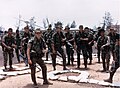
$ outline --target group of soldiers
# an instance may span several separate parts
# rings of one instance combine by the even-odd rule
[[[46,56],[46,60],[48,60],[48,56],[50,53],[52,60],[53,71],[54,70],[56,70],[56,59],[57,55],[61,57],[63,60],[63,70],[67,70],[66,65],[74,65],[74,53],[76,50],[77,56],[77,67],[79,70],[80,66],[80,59],[81,54],[83,55],[83,59],[85,68],[86,70],[88,68],[88,64],[91,65],[92,63],[92,47],[95,43],[98,53],[97,52],[98,58],[98,63],[100,63],[100,56],[102,60],[103,70],[101,71],[105,72],[109,72],[110,71],[110,74],[112,74],[112,77],[110,76],[109,80],[106,81],[112,82],[112,78],[114,74],[117,69],[120,65],[120,62],[119,57],[120,53],[119,52],[120,48],[118,47],[120,44],[119,34],[117,34],[114,30],[114,28],[110,28],[110,31],[107,36],[105,33],[105,30],[99,27],[98,30],[97,34],[95,34],[87,27],[84,28],[82,24],[81,26],[80,24],[78,32],[74,33],[76,34],[71,33],[70,29],[67,25],[63,31],[63,29],[62,25],[58,24],[54,27],[56,28],[53,30],[51,25],[50,24],[46,32],[42,33],[43,32],[39,29],[35,29],[34,33],[30,31],[28,26],[24,27],[24,34],[23,32],[22,36],[17,28],[15,35],[13,37],[13,29],[11,28],[8,29],[7,33],[4,34],[2,38],[2,43],[4,62],[4,67],[5,67],[4,71],[6,71],[8,70],[7,65],[8,55],[9,57],[9,69],[11,70],[13,69],[12,64],[12,59],[14,56],[13,52],[15,47],[15,50],[18,62],[18,63],[22,62],[20,60],[20,56],[22,57],[24,61],[26,66],[30,65],[31,71],[31,77],[33,82],[36,87],[37,84],[35,74],[36,63],[39,64],[42,70],[43,80],[44,80],[43,84],[51,84],[47,79],[47,69],[45,64],[42,58],[45,54]],[[111,70],[109,70],[109,64],[110,62],[111,52],[113,56],[113,60],[115,60],[115,67],[111,68],[113,69]],[[66,54],[65,51],[65,47],[66,49]],[[89,59],[89,64],[88,61],[88,57]],[[66,61],[66,57],[67,55],[67,59]],[[116,64],[117,62],[117,66]]]

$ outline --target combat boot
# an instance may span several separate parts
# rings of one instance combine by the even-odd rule
[[[110,79],[103,80],[106,82],[112,83],[112,79],[108,78]]]

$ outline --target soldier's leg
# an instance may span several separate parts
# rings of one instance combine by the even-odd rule
[[[70,65],[70,47],[66,45],[66,52],[68,61],[67,65]]]
[[[63,70],[66,70],[66,57],[63,49],[61,48],[59,48],[58,51],[61,55],[63,60]]]
[[[27,55],[27,51],[26,49],[25,55],[26,59],[25,57],[25,62],[26,66],[28,66],[28,62]]]
[[[39,58],[38,57],[37,62],[40,66],[42,70],[42,74],[44,82],[42,83],[44,83],[48,82],[47,77],[47,68],[43,60],[41,59],[43,58]]]
[[[87,68],[87,60],[88,56],[87,53],[87,49],[83,48],[82,51],[83,55],[84,63],[85,68]]]
[[[4,66],[6,70],[7,68],[7,66],[8,54],[7,52],[3,52],[4,62]]]
[[[13,52],[10,52],[9,55],[9,64],[11,70],[12,68],[12,64]]]
[[[52,60],[53,69],[56,70],[56,54],[51,54]]]
[[[92,46],[89,46],[89,60],[90,60],[89,64],[92,64]]]
[[[37,84],[36,79],[36,74],[35,76],[36,70],[36,65],[35,67],[36,63],[36,60],[32,58],[31,57],[32,64],[30,66],[31,72],[31,76],[32,82],[36,85]]]
[[[15,49],[16,55],[18,62],[19,64],[20,62],[19,53],[19,49]]]
[[[107,79],[103,81],[108,82],[112,83],[113,79],[113,77],[116,71],[119,67],[119,63],[117,62],[115,62],[115,68],[114,66],[112,67],[111,68],[110,75],[108,79]]]
[[[100,63],[100,46],[99,48],[98,46],[97,51],[98,63]]]
[[[110,58],[110,53],[108,51],[106,54],[106,70],[109,71]]]
[[[71,60],[73,66],[74,58],[74,51],[72,49],[70,56],[71,54]]]
[[[112,55],[114,61],[115,58],[114,49],[115,49],[115,45],[110,45],[110,51]]]
[[[67,55],[68,61],[67,65],[70,65],[70,51],[67,51]]]
[[[77,68],[81,67],[80,66],[80,55],[81,51],[80,48],[77,48]]]
[[[36,84],[37,84],[36,79],[36,74],[35,76],[36,69],[34,65],[32,65],[30,66],[31,72],[31,78],[33,83]]]
[[[48,61],[48,57],[49,51],[47,51],[46,54],[46,61]]]
[[[106,54],[105,53],[101,53],[102,62],[103,66],[103,72],[106,71],[106,67],[105,56]]]

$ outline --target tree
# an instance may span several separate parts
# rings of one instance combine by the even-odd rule
[[[107,29],[111,27],[112,23],[113,20],[111,15],[110,12],[105,12],[105,16],[102,18],[104,19],[102,28],[105,29],[106,28]]]

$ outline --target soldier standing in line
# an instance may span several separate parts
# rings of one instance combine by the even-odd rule
[[[88,36],[87,47],[88,57],[90,61],[89,64],[90,66],[92,63],[92,47],[94,44],[94,42],[93,35],[88,27],[85,27],[84,32],[85,30],[85,34],[86,32]]]
[[[15,39],[13,35],[12,36],[13,30],[14,29],[10,28],[8,30],[8,34],[4,35],[2,40],[2,44],[4,47],[4,67],[5,67],[4,71],[7,71],[8,70],[7,67],[8,56],[9,58],[9,66],[11,67],[8,69],[11,70],[13,69],[12,64],[13,52],[13,48],[17,47],[16,46],[15,43]]]
[[[97,46],[98,44],[101,49],[101,56],[102,60],[103,68],[102,72],[108,72],[109,70],[110,54],[110,41],[109,37],[105,35],[105,31],[106,30],[102,29],[100,31],[101,36],[98,38],[97,44]]]
[[[100,63],[100,50],[101,48],[98,44],[97,47],[97,51],[98,63]],[[97,43],[98,37],[99,39],[101,27],[96,28],[98,29],[97,34],[95,36],[95,40]]]
[[[31,38],[28,43],[27,52],[28,62],[30,66],[31,72],[31,77],[34,84],[34,86],[38,86],[37,85],[35,74],[36,63],[39,64],[42,70],[43,80],[44,80],[43,83],[44,85],[48,84],[52,84],[47,80],[47,68],[43,60],[42,61],[42,57],[43,57],[46,50],[44,49],[46,49],[46,45],[42,37],[42,33],[40,29],[36,29],[35,32],[35,37]]]
[[[45,34],[44,33],[44,38],[48,48],[48,51],[46,53],[46,61],[48,61],[48,56],[52,49],[51,45],[53,32],[51,27],[53,26],[51,25],[49,25],[49,26]]]
[[[84,62],[85,69],[87,69],[87,57],[88,59],[87,50],[87,43],[88,39],[87,35],[84,31],[83,29],[83,25],[80,25],[79,28],[79,32],[75,34],[75,40],[77,47],[77,67],[79,70],[80,66],[80,57],[81,49],[82,51]]]
[[[67,65],[70,65],[70,59],[72,64],[73,66],[74,58],[74,52],[73,48],[75,44],[73,35],[70,33],[70,29],[67,25],[65,28],[65,32],[66,42],[66,49],[68,61]],[[68,43],[69,43],[69,44],[68,45]]]
[[[21,40],[18,28],[16,31],[15,41],[16,47],[17,45],[16,49],[15,49],[18,62],[19,63],[20,63],[20,59],[19,55],[20,45],[21,47],[20,43],[21,45]]]
[[[3,35],[1,37],[1,44],[3,55],[4,58],[4,53],[5,49],[2,43],[3,38],[6,34],[7,36],[7,31],[5,31]]]
[[[110,50],[112,54],[114,60],[114,57],[115,59],[114,52],[115,47],[117,32],[116,34],[114,28],[110,28],[110,31],[108,35],[110,38]]]
[[[28,66],[27,55],[27,45],[29,40],[31,36],[31,35],[29,31],[29,27],[28,24],[25,28],[24,26],[24,33],[22,37],[21,44],[22,48],[21,46],[21,54],[25,57],[23,58],[26,66]]]
[[[52,57],[52,61],[53,69],[56,70],[56,59],[57,53],[61,54],[61,56],[63,60],[63,70],[66,70],[66,56],[62,47],[63,46],[63,42],[66,40],[65,35],[64,37],[62,30],[61,32],[62,28],[62,25],[58,25],[60,24],[56,25],[56,31],[53,35],[52,46],[52,55],[51,53]]]
[[[7,31],[5,31],[3,35],[1,37],[1,45],[3,53],[4,55],[4,45],[3,47],[2,42],[3,36],[7,34]]]
[[[116,42],[114,53],[115,58],[113,58],[112,66],[110,71],[110,75],[108,79],[107,79],[103,81],[112,83],[113,79],[113,77],[115,73],[120,66],[120,33],[117,37]]]

